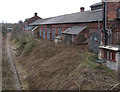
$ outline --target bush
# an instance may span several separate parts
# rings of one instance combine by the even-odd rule
[[[5,33],[8,33],[7,29],[5,25],[6,24],[2,24],[2,34],[5,35],[7,34]]]
[[[27,44],[25,48],[24,53],[27,55],[31,52],[35,45],[35,42],[33,40],[32,42]]]
[[[13,32],[12,30],[10,40],[13,40],[14,38],[15,42],[17,42],[23,38],[24,36],[28,36],[23,32],[22,26],[19,24],[18,24],[13,28]]]

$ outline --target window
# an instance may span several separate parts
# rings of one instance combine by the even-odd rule
[[[72,43],[74,40],[74,35],[72,33]]]
[[[94,37],[94,40],[97,41],[97,37]]]
[[[112,53],[110,53],[110,60],[112,60]]]
[[[120,44],[120,33],[119,31],[117,36],[118,44],[119,46]]]
[[[50,40],[50,28],[47,28],[47,39]]]
[[[92,40],[92,37],[89,38]]]
[[[41,28],[39,31],[39,35],[41,38]]]
[[[118,10],[118,18],[120,18],[120,7]]]
[[[58,35],[61,35],[62,34],[62,30],[60,29],[58,29]]]
[[[109,50],[107,53],[107,58],[109,61]]]
[[[115,61],[115,52],[113,52],[112,56],[114,63]]]
[[[111,60],[109,61],[116,62],[115,59],[115,52],[111,51],[104,50],[104,54],[103,55],[104,59]]]
[[[54,40],[55,36],[55,29],[52,29],[52,40]]]
[[[45,29],[43,29],[43,37],[45,40]]]

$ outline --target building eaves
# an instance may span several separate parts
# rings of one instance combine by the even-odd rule
[[[97,3],[93,4],[89,7],[92,7],[102,5],[102,2]]]

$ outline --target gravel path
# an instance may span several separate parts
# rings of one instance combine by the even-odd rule
[[[7,40],[7,45],[6,43],[7,49],[7,54],[8,62],[10,63],[10,67],[14,74],[13,74],[15,81],[15,86],[16,90],[22,90],[21,86],[22,88],[19,78],[15,65],[13,61],[13,56],[12,58],[11,50],[8,38],[10,37],[8,35]]]
[[[2,91],[2,34],[0,32],[0,92]],[[0,28],[0,30],[1,30],[1,29]]]

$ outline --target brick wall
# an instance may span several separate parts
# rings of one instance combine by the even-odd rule
[[[99,29],[102,29],[102,22],[98,23],[99,22],[92,22],[90,23],[86,23],[72,24],[60,24],[46,25],[39,25],[39,30],[41,30],[41,36],[42,34],[41,38],[43,38],[43,27],[45,30],[45,35],[46,33],[45,38],[47,41],[47,28],[50,28],[50,40],[52,40],[52,29],[55,29],[55,36],[58,36],[58,29],[61,29],[62,31],[62,32],[66,30],[68,28],[75,26],[87,26],[88,33],[90,30],[90,32],[97,31],[95,32],[99,31]],[[89,44],[90,46],[91,47],[95,46],[96,47],[98,48],[90,48],[91,49],[95,49],[90,51],[98,51],[99,43],[97,44],[92,44],[95,42]],[[89,36],[89,33],[86,34]],[[98,39],[100,38],[99,36]],[[100,25],[100,28],[99,27]]]
[[[26,26],[29,26],[27,25],[39,19],[42,19],[40,17],[36,16],[35,16],[27,20],[25,20],[24,24],[25,22]]]
[[[51,32],[53,28],[54,30],[55,28],[55,34],[57,37],[58,33],[58,29],[61,29],[62,31],[62,32],[66,30],[66,29],[71,27],[74,26],[87,26],[89,31],[90,28],[91,30],[98,29],[99,29],[98,26],[98,22],[90,22],[92,23],[88,23],[74,24],[58,24],[54,25],[56,24],[52,25],[40,25],[39,27],[39,31],[41,29],[42,34],[43,32],[43,27],[46,31],[45,35],[46,34],[47,37],[47,28],[50,28]],[[102,23],[100,23],[101,28],[100,26],[101,29],[102,27]],[[51,33],[51,35],[52,35],[52,34]],[[42,38],[43,38],[43,37],[42,36]]]
[[[108,2],[107,5],[107,15],[108,19],[112,19],[117,18],[117,14],[118,2]]]
[[[118,18],[118,8],[120,8],[120,1],[118,2],[107,2],[107,28],[108,30],[112,30],[112,34],[110,35],[109,36],[109,42],[107,43],[114,45],[120,44],[118,42],[120,39],[118,36],[118,32],[120,31],[120,20],[116,19]],[[103,35],[104,37],[104,34]]]
[[[97,36],[97,41],[91,40],[90,44],[89,42],[90,48],[90,49],[94,51],[98,51],[98,48],[100,44],[101,38],[101,33],[98,31],[101,29],[103,29],[103,24],[104,23],[100,22],[100,29],[99,27],[99,23],[97,22],[92,22],[88,23],[77,23],[65,24],[61,24],[45,25],[40,25],[39,27],[39,31],[41,28],[41,36],[42,34],[41,38],[43,38],[43,29],[45,29],[45,38],[47,41],[47,28],[50,28],[50,38],[52,41],[52,29],[55,29],[55,36],[58,36],[58,31],[59,27],[62,31],[64,31],[68,28],[72,27],[73,26],[87,26],[90,33],[90,37],[89,38],[93,37],[92,38],[94,39],[95,38],[96,40],[95,36],[96,38]],[[107,23],[107,27],[108,29],[112,29],[113,33],[112,31],[112,38],[113,38],[111,42],[113,44],[117,42],[118,42],[119,39],[117,38],[119,38],[117,33],[115,32],[120,31],[120,25],[119,27],[120,23],[120,20],[116,20],[117,16],[117,8],[119,8],[120,6],[120,2],[108,2],[107,5],[107,20],[108,18]],[[104,34],[102,35],[103,41],[104,44]]]

